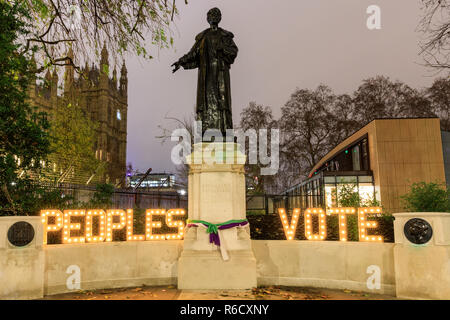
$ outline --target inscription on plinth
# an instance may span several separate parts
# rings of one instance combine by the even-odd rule
[[[183,251],[179,260],[178,273],[178,288],[183,289],[248,289],[256,286],[256,260],[252,251],[249,228],[248,224],[242,227],[235,227],[219,231],[220,241],[220,247],[210,243],[210,238],[206,228],[201,227],[189,228],[184,241]],[[244,169],[245,157],[242,153],[236,156],[241,162],[236,164],[216,163],[205,161],[201,164],[190,162],[189,185],[189,220],[200,220],[215,224],[225,223],[231,220],[242,220],[246,219],[245,182]],[[240,148],[236,145],[229,149],[234,154]],[[226,250],[228,259],[224,259],[220,249]],[[203,146],[193,150],[205,150]],[[200,155],[202,159],[208,158]],[[221,155],[226,158],[227,154]]]

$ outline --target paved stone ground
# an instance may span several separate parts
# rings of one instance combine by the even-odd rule
[[[210,290],[206,291],[192,290],[178,290],[175,286],[153,287],[142,286],[142,287],[97,290],[89,291],[82,291],[57,295],[47,296],[43,299],[50,300],[395,300],[395,297],[387,295],[371,294],[346,290],[338,290],[296,287],[287,287],[275,286],[256,288],[249,290]]]

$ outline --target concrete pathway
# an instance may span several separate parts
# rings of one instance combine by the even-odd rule
[[[44,300],[395,300],[395,297],[387,295],[371,294],[346,290],[319,289],[315,288],[270,286],[270,287],[255,288],[251,290],[178,290],[175,286],[153,287],[142,286],[142,287],[111,289],[85,291],[81,290],[76,292],[50,296],[46,296]]]

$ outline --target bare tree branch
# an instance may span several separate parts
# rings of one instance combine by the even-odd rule
[[[420,48],[420,53],[423,57],[426,66],[442,71],[450,69],[450,0],[422,0],[422,5],[423,15],[418,27],[419,31],[423,34],[424,38],[421,42]]]
[[[121,0],[23,0],[24,5],[26,5],[30,18],[21,17],[31,26],[29,37],[23,39],[23,53],[28,52],[33,46],[33,51],[37,51],[37,61],[44,61],[44,66],[59,65],[67,55],[69,47],[73,49],[74,59],[69,62],[79,71],[82,64],[91,58],[93,54],[99,56],[101,49],[105,43],[114,63],[118,63],[126,53],[132,53],[149,60],[153,57],[149,52],[155,48],[169,48],[172,43],[172,33],[171,29],[175,15],[177,15],[176,0],[169,1],[163,0],[139,0],[135,1]],[[5,0],[12,3],[16,0]]]

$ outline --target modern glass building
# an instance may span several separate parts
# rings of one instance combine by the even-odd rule
[[[380,202],[386,211],[393,213],[403,211],[400,197],[408,191],[413,182],[429,182],[446,183],[446,175],[450,178],[450,163],[449,135],[445,132],[441,132],[439,118],[420,118],[418,119],[377,119],[371,122],[340,143],[316,164],[305,181],[288,189],[284,194],[289,208],[305,208],[318,207],[327,208],[336,206],[341,192],[345,189],[353,189],[359,193],[362,202],[374,199]]]

